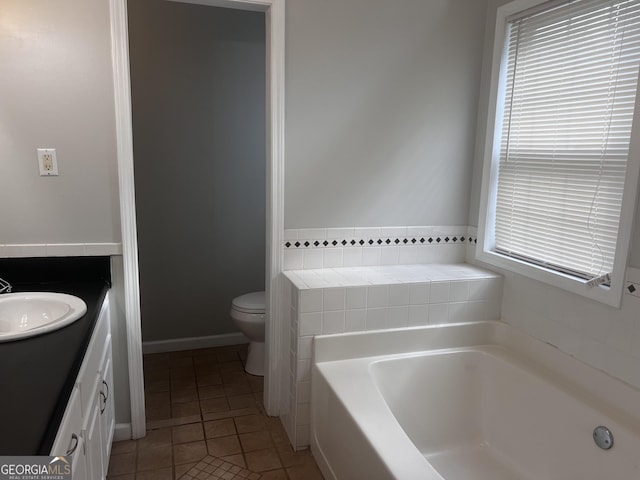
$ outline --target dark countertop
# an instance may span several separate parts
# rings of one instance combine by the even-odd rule
[[[96,262],[96,272],[83,259],[84,270],[77,275],[73,267],[64,267],[64,275],[54,275],[56,263],[45,262],[46,272],[38,274],[37,268],[23,268],[17,273],[8,262],[16,259],[0,259],[0,276],[12,284],[13,292],[46,291],[72,294],[83,299],[87,305],[87,312],[83,317],[70,325],[43,335],[16,341],[0,343],[0,456],[13,455],[49,455],[53,443],[82,362],[105,296],[109,288],[108,267],[108,256],[105,260]]]

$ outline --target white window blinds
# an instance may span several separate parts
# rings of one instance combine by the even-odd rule
[[[568,2],[553,2],[509,20],[497,194],[495,233],[495,252],[583,278],[593,278],[611,272],[614,259],[640,64],[640,0],[576,0]]]

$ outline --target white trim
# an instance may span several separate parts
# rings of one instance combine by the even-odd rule
[[[500,144],[496,141],[496,130],[501,123],[502,106],[497,103],[504,97],[506,63],[504,59],[507,52],[506,43],[507,20],[512,15],[545,2],[547,0],[516,0],[498,8],[493,49],[487,128],[486,132],[477,245],[475,256],[478,261],[526,276],[545,283],[614,307],[620,308],[624,284],[624,277],[631,243],[640,172],[640,157],[634,152],[640,152],[640,83],[636,102],[627,169],[613,271],[611,275],[611,287],[588,287],[583,280],[495,253],[493,249],[495,242],[493,227],[495,220],[496,189],[499,163],[493,160],[499,157]]]
[[[113,438],[113,442],[123,441],[132,439],[132,429],[130,423],[116,423]]]
[[[209,6],[251,11],[265,11],[265,7],[269,2],[258,0],[186,0],[168,0],[177,3],[188,3]]]
[[[144,341],[142,345],[143,354],[161,353],[197,349],[244,344],[249,343],[249,339],[243,334],[238,332],[236,333],[224,334],[201,337],[187,337],[167,340],[153,341]]]
[[[133,439],[145,437],[146,429],[142,352],[142,345],[137,238],[133,160],[133,143],[128,42],[127,9],[126,0],[110,0],[110,11],[116,130],[122,242],[127,349],[128,355],[131,414],[131,435]]]
[[[59,244],[0,244],[0,258],[40,257],[57,257],[80,256],[109,256],[122,254],[122,243],[61,243]]]
[[[280,334],[286,326],[281,325],[279,277],[282,271],[282,240],[284,228],[284,148],[285,12],[285,0],[196,0],[188,3],[265,11],[266,30],[267,96],[267,200],[266,265],[266,306],[269,320],[266,327],[266,364],[264,394],[264,402],[268,415],[279,415],[281,407],[280,391],[281,371],[280,350],[289,347],[281,345]],[[125,282],[125,312],[127,319],[127,336],[131,399],[132,433],[134,439],[145,435],[144,401],[138,260],[136,234],[134,183],[133,174],[133,152],[126,0],[110,0],[116,117],[118,149],[118,166],[123,244],[122,246]]]
[[[281,324],[285,317],[281,309],[281,275],[283,267],[284,206],[285,106],[285,0],[268,0],[270,7],[266,12],[267,62],[267,151],[267,215],[266,288],[268,319],[266,323],[266,333],[264,400],[266,410],[269,415],[281,415],[282,400],[280,396],[280,383],[284,381],[283,372],[284,366],[281,362],[282,351],[289,346],[281,344],[282,332],[290,326]]]

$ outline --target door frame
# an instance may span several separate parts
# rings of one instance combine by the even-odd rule
[[[281,415],[280,387],[282,379],[281,357],[283,328],[280,295],[280,279],[283,263],[282,245],[284,233],[284,158],[285,0],[173,0],[178,2],[265,12],[266,30],[266,203],[266,237],[265,268],[266,309],[267,315],[264,402],[267,413],[272,416]],[[110,18],[115,107],[118,173],[124,276],[124,291],[131,413],[131,430],[133,439],[144,437],[146,433],[138,257],[135,197],[128,33],[127,0],[110,0]]]

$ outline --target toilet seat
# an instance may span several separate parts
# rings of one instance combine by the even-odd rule
[[[261,292],[253,292],[234,298],[232,302],[232,309],[233,309],[239,312],[251,314],[265,314],[265,291]]]

